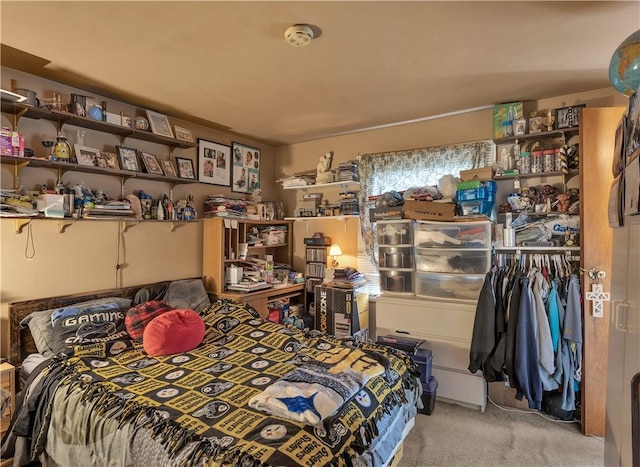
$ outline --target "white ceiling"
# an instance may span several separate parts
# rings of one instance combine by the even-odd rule
[[[180,2],[15,2],[1,1],[2,65],[86,85],[86,89],[119,95],[140,106],[209,123],[223,130],[277,146],[321,138],[332,135],[509,101],[531,100],[608,87],[608,65],[614,49],[629,35],[640,27],[640,2],[547,1],[449,2],[398,1]],[[323,33],[307,47],[293,48],[284,39],[285,28],[298,22],[318,26]],[[45,60],[36,60],[21,60],[21,51]]]

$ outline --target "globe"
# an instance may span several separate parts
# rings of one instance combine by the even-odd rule
[[[622,93],[630,96],[637,91],[640,84],[640,29],[625,39],[617,48],[613,54],[609,67],[609,78],[611,83],[616,90]]]

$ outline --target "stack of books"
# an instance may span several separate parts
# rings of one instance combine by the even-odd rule
[[[115,217],[120,218],[134,218],[134,213],[129,202],[117,201],[112,201],[101,205],[96,204],[93,208],[83,208],[83,212],[82,217],[84,218],[91,219]]]
[[[271,284],[263,281],[253,282],[255,281],[244,281],[234,284],[228,284],[227,289],[231,291],[235,291],[248,293],[271,288],[272,286]]]
[[[352,161],[347,161],[349,162],[344,162],[339,164],[338,169],[338,181],[359,181],[358,171],[358,167],[357,163]]]
[[[345,288],[354,288],[366,283],[366,279],[364,275],[360,273],[354,268],[347,267],[345,268],[327,268],[325,271],[325,278],[324,283],[334,287]]]

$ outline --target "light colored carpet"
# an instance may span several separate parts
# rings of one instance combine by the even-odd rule
[[[549,421],[534,413],[524,413],[506,412],[489,403],[484,413],[456,405],[437,401],[431,416],[419,414],[414,427],[404,442],[404,454],[399,467],[447,466],[581,466],[602,466],[604,461],[604,439],[581,435],[579,424],[559,423]]]

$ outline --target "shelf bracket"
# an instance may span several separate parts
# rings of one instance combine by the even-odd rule
[[[171,227],[170,231],[173,232],[178,228],[183,226],[187,224],[188,221],[171,221]]]
[[[138,220],[134,220],[136,221],[121,221],[121,227],[122,233],[126,233],[129,229],[130,228],[135,226],[139,224],[141,222]]]
[[[15,222],[15,230],[16,234],[21,234],[25,226],[31,223],[31,219],[16,219]]]
[[[14,176],[13,186],[15,190],[18,190],[20,181],[19,176],[21,170],[25,167],[29,165],[29,164],[28,160],[27,162],[23,162],[17,163],[14,164],[14,169],[13,178]]]
[[[19,121],[22,116],[27,112],[28,108],[24,108],[16,114],[14,114],[13,119],[13,131],[17,131]]]
[[[59,220],[58,223],[58,230],[60,234],[64,233],[67,227],[75,223],[76,219],[66,219],[64,220]]]

